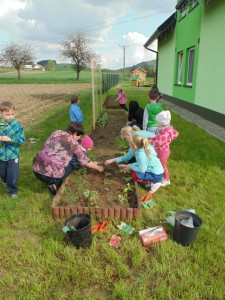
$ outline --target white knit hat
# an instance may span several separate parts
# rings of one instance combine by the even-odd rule
[[[156,120],[156,121],[160,123],[165,126],[170,124],[171,119],[171,115],[170,111],[166,110],[168,111],[163,111],[158,114],[157,113]]]

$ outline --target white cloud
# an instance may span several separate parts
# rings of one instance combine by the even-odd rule
[[[167,0],[155,1],[133,0],[127,1],[115,0],[110,2],[103,0],[63,0],[0,0],[0,33],[2,38],[1,42],[11,40],[20,43],[29,43],[36,49],[39,60],[50,58],[59,60],[57,47],[64,38],[67,33],[74,31],[82,31],[94,41],[93,46],[103,57],[103,67],[120,68],[123,64],[123,59],[122,50],[118,44],[127,44],[131,46],[127,50],[126,65],[132,65],[143,60],[150,60],[153,54],[145,51],[143,45],[155,30],[175,9],[176,1]]]

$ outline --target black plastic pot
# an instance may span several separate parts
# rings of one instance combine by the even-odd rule
[[[189,246],[196,238],[199,230],[202,224],[202,222],[201,218],[197,215],[193,213],[186,211],[177,211],[175,215],[175,222],[173,234],[173,239],[178,243],[184,246]],[[193,226],[195,227],[189,227],[181,223],[182,222],[189,219],[191,216],[193,219]]]
[[[92,234],[91,223],[91,219],[90,215],[81,213],[73,215],[72,216],[66,219],[64,224],[70,228],[72,226],[76,228],[76,230],[67,231],[67,233],[70,239],[76,248],[78,249],[81,247],[89,248],[91,246],[92,242]]]

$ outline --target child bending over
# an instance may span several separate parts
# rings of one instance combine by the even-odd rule
[[[130,147],[135,155],[136,162],[128,165],[124,164],[120,164],[120,168],[125,171],[132,171],[131,175],[134,180],[141,183],[151,183],[151,188],[149,192],[151,194],[155,193],[157,189],[161,186],[161,182],[163,175],[163,168],[158,158],[156,153],[149,143],[148,138],[143,138],[139,135],[135,135],[130,138],[129,143]],[[119,163],[124,161],[124,157],[120,157],[113,160]]]

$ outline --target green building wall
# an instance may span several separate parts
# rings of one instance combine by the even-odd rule
[[[177,11],[176,33],[175,52],[174,74],[173,81],[174,82],[173,89],[173,96],[191,103],[195,103],[196,84],[197,70],[198,66],[199,48],[200,33],[201,27],[201,22],[202,8],[203,2],[200,0],[198,5],[192,9],[188,8],[185,15],[182,19],[179,11]],[[193,47],[195,48],[194,65],[192,86],[188,86],[186,83],[187,78],[188,62],[188,50]],[[181,84],[177,84],[178,68],[178,57],[180,52],[183,52],[183,58],[182,75]]]
[[[158,74],[158,84],[159,90],[163,93],[168,95],[172,95],[173,91],[173,74],[174,70],[173,68],[174,64],[174,60],[175,38],[175,34],[172,30],[166,38],[166,40],[159,41],[160,44],[158,56],[158,70],[160,70]]]
[[[198,72],[197,77],[197,82],[195,99],[195,104],[212,110],[220,113],[225,114],[225,78],[224,74],[225,70],[225,1],[221,0],[212,0],[209,4],[205,4],[203,10],[201,29],[201,35],[199,47]]]

